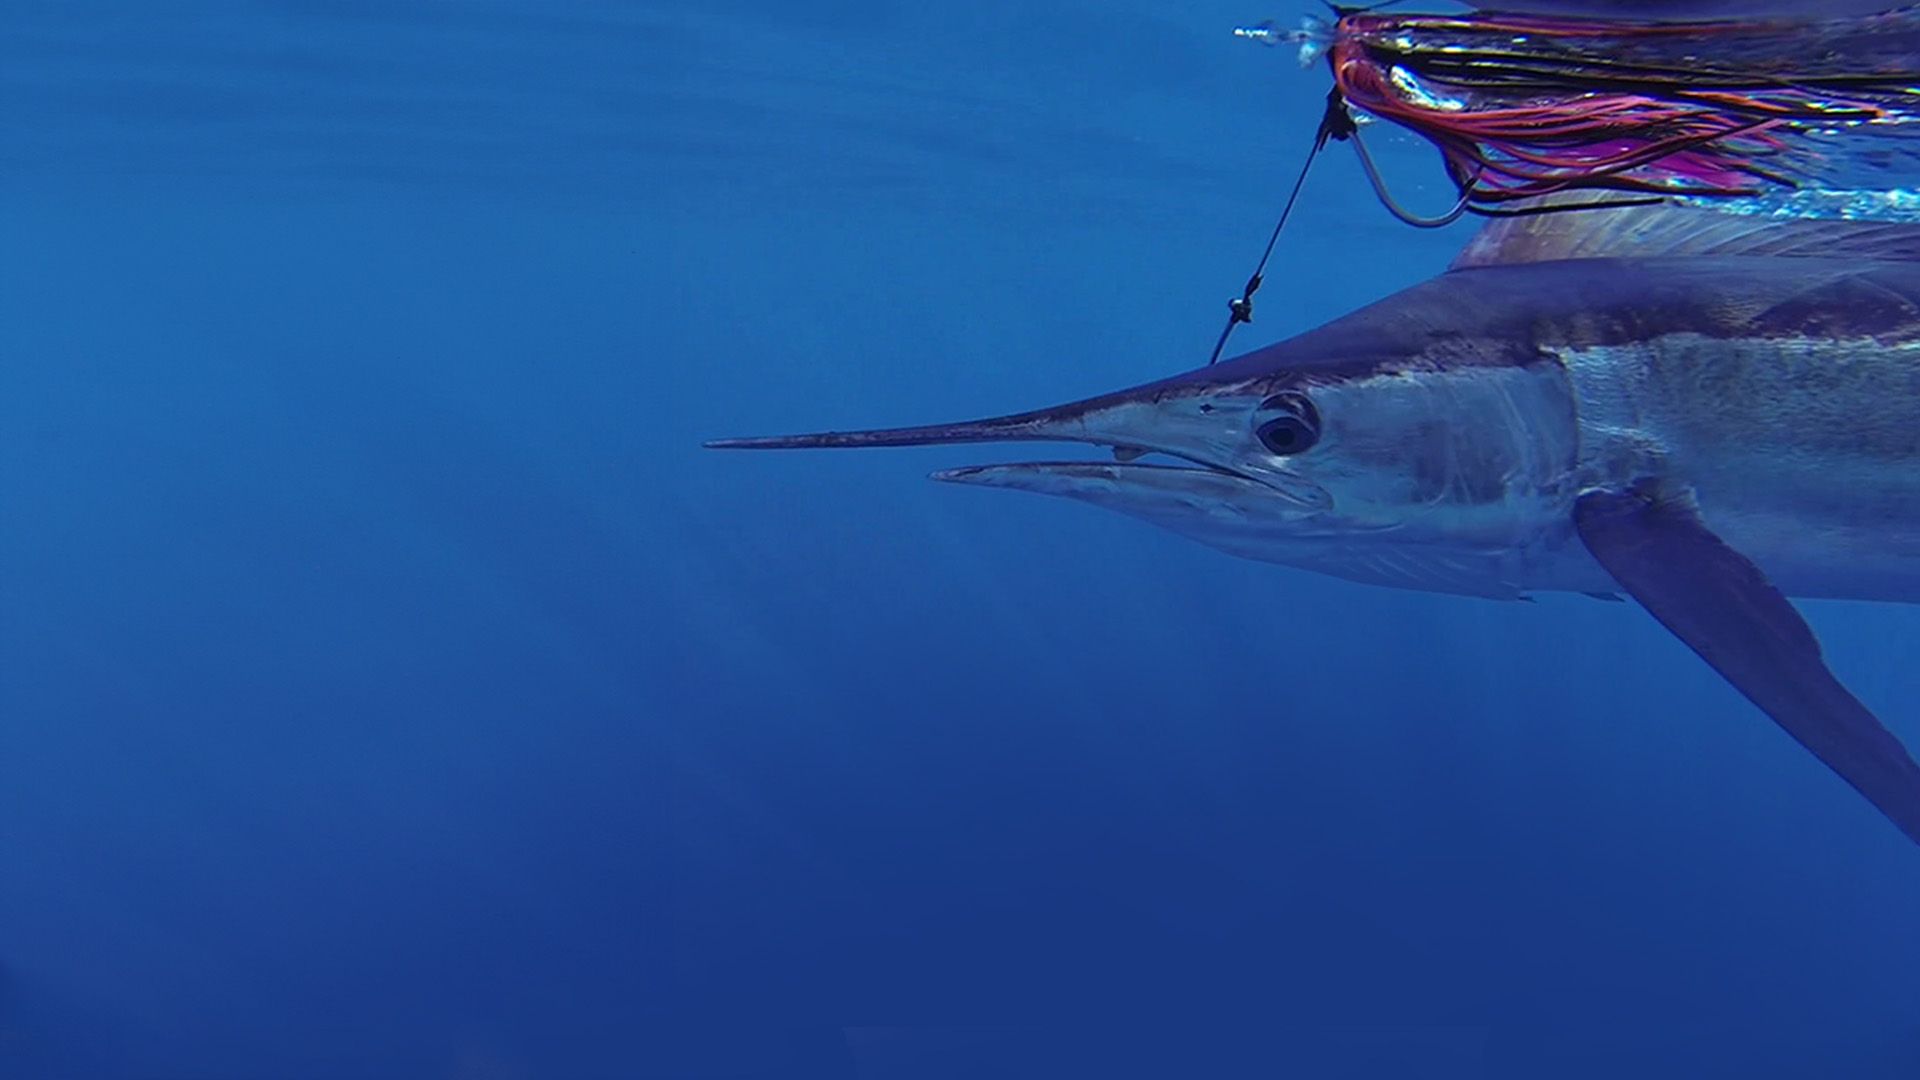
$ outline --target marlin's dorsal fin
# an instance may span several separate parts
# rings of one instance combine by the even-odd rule
[[[1621,257],[1744,256],[1783,258],[1835,258],[1875,261],[1920,261],[1920,225],[1904,222],[1770,216],[1661,204],[1587,209],[1495,219],[1473,237],[1452,264],[1452,269],[1547,261]]]

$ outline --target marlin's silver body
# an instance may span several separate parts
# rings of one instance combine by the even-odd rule
[[[1327,386],[1329,438],[1367,439],[1339,429],[1339,395],[1366,398],[1367,429],[1392,433],[1361,456],[1423,463],[1393,514],[1330,545],[1263,490],[1221,484],[1223,500],[1201,517],[1179,500],[1140,502],[1117,481],[1105,490],[1091,479],[1072,494],[1160,523],[1232,553],[1379,585],[1504,598],[1540,591],[1611,593],[1616,584],[1574,535],[1570,507],[1580,491],[1652,477],[1690,490],[1708,527],[1759,565],[1784,592],[1799,597],[1910,601],[1920,599],[1920,264],[1731,258],[1562,261],[1458,270],[1275,348],[1300,355],[1298,371],[1346,367],[1341,358],[1370,358],[1376,370]],[[1837,302],[1831,312],[1801,313],[1822,298]]]

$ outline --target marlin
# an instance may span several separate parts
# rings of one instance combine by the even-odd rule
[[[1920,602],[1920,228],[1895,224],[1765,218],[1675,207],[1630,207],[1498,220],[1478,234],[1446,273],[1289,340],[1185,374],[1059,406],[988,419],[931,426],[718,440],[715,449],[780,449],[1053,440],[1110,448],[1111,460],[1037,461],[942,470],[935,480],[1069,497],[1151,522],[1232,554],[1378,585],[1508,601],[1549,590],[1634,600],[1919,844],[1920,768],[1905,748],[1829,671],[1814,635],[1787,597]]]

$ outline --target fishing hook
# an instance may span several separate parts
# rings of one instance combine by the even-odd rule
[[[1460,219],[1468,210],[1473,198],[1473,188],[1479,177],[1480,170],[1476,168],[1474,175],[1461,185],[1460,199],[1453,208],[1440,216],[1432,218],[1419,217],[1404,208],[1394,199],[1356,127],[1348,133],[1347,137],[1354,147],[1366,175],[1379,201],[1395,217],[1406,224],[1423,229],[1434,229],[1449,225]]]

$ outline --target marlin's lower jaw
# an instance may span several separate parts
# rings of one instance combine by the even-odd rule
[[[1203,511],[1211,516],[1289,518],[1304,520],[1332,509],[1333,501],[1324,489],[1292,474],[1274,474],[1256,478],[1205,463],[1164,464],[1117,460],[1028,462],[963,467],[933,472],[930,478],[941,482],[1018,490],[1066,497],[1149,516],[1157,509],[1168,513]]]

